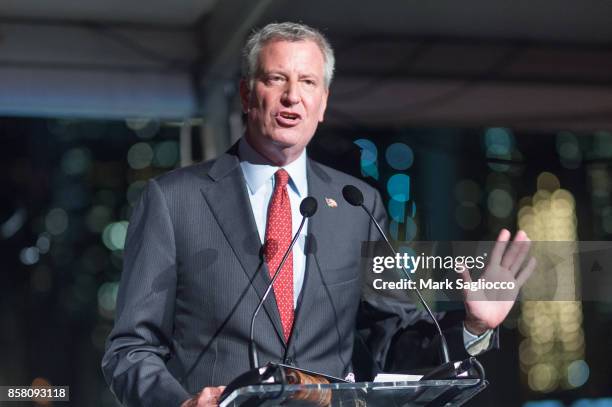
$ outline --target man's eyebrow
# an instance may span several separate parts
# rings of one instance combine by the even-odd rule
[[[284,70],[280,69],[272,69],[268,70],[260,70],[257,76],[262,77],[273,75],[279,75],[285,77],[290,76]],[[303,79],[308,78],[318,80],[322,80],[322,75],[318,75],[312,71],[307,73],[300,73],[298,76],[299,79]]]
[[[273,69],[271,70],[264,70],[260,71],[260,75],[269,75],[274,74],[286,76],[286,74],[281,70]]]

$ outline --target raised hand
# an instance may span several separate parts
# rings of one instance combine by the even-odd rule
[[[464,289],[464,297],[466,312],[465,328],[473,334],[480,335],[488,330],[496,327],[504,321],[511,309],[521,287],[530,276],[535,268],[536,260],[532,257],[525,262],[530,248],[531,242],[524,231],[519,231],[512,242],[510,242],[511,234],[508,230],[502,229],[498,237],[485,270],[481,278],[488,282],[502,281],[514,283],[515,288],[511,290],[494,289],[473,291]],[[469,270],[463,273],[464,282],[472,282]]]

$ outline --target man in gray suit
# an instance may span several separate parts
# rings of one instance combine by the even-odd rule
[[[334,56],[326,39],[316,30],[298,23],[270,24],[252,35],[245,46],[240,91],[247,124],[245,135],[233,148],[213,161],[179,169],[150,181],[131,219],[126,244],[124,270],[120,284],[115,325],[109,337],[102,365],[106,380],[117,397],[125,406],[197,406],[214,405],[222,387],[249,368],[248,346],[250,318],[301,219],[298,203],[307,196],[314,196],[320,204],[317,213],[308,222],[254,326],[261,362],[282,362],[342,378],[352,371],[351,361],[358,314],[378,312],[385,317],[370,320],[378,330],[368,342],[373,362],[384,368],[391,341],[418,321],[428,320],[412,306],[361,294],[363,278],[359,271],[361,241],[380,239],[365,212],[343,202],[341,191],[345,184],[357,185],[364,193],[365,204],[383,225],[387,221],[380,194],[361,181],[310,160],[304,150],[323,119],[334,68]],[[512,301],[493,303],[466,300],[466,321],[457,329],[450,329],[449,343],[455,359],[496,345],[491,330],[501,323],[512,306]],[[508,231],[501,231],[498,262],[512,280],[523,283],[535,264],[522,265],[526,252],[514,244],[505,252],[510,237]],[[424,340],[419,350],[437,351]],[[528,239],[520,232],[515,241]]]

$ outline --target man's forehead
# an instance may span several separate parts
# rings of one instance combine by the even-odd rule
[[[259,69],[264,68],[262,65],[264,59],[268,65],[281,66],[285,61],[277,57],[286,55],[294,51],[296,47],[291,47],[294,45],[304,49],[309,48],[317,51],[307,59],[308,65],[314,68],[314,64],[319,64],[324,65],[325,61],[324,55],[320,48],[316,42],[308,39],[295,41],[291,41],[283,39],[275,39],[267,42],[263,45],[259,57]],[[271,66],[268,66],[265,68],[275,68]],[[268,58],[261,58],[265,56]]]
[[[264,49],[276,45],[297,45],[301,46],[306,45],[311,46],[317,49],[320,53],[323,58],[323,54],[318,44],[315,40],[309,38],[293,40],[281,38],[272,38],[267,41],[262,45],[262,49]]]

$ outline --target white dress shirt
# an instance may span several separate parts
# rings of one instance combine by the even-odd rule
[[[267,160],[251,147],[244,137],[239,141],[238,152],[240,159],[240,165],[246,181],[251,206],[261,242],[264,243],[268,208],[274,189],[274,175],[280,168],[284,168],[289,174],[288,193],[290,199],[292,216],[292,236],[298,230],[302,217],[299,210],[301,200],[308,196],[308,189],[306,167],[306,150],[294,161],[284,167],[277,167],[269,164]],[[307,220],[293,249],[294,306],[295,310],[304,280],[306,255],[305,254],[305,246],[308,224]],[[489,348],[492,330],[486,332],[480,336],[472,335],[464,326],[463,337],[465,346],[470,354],[476,355]]]
[[[269,203],[274,190],[274,174],[281,168],[285,169],[290,177],[287,189],[291,205],[292,219],[292,236],[298,229],[302,219],[299,209],[301,201],[308,196],[308,188],[306,170],[306,151],[304,150],[298,159],[283,167],[278,167],[271,165],[242,138],[239,143],[238,151],[240,159],[240,163],[246,182],[252,209],[261,242],[264,243]],[[297,301],[303,285],[304,279],[306,257],[304,252],[308,225],[307,219],[293,250],[294,310],[297,305]]]

